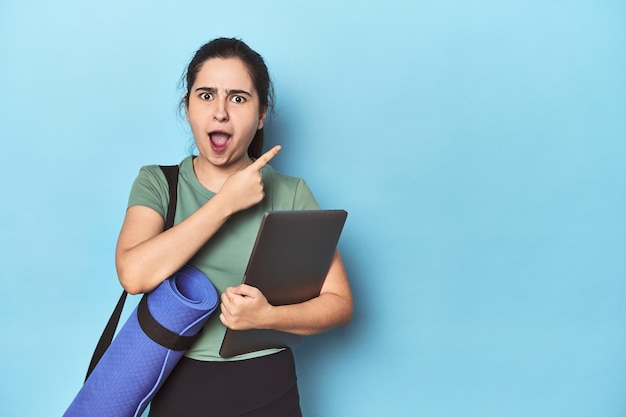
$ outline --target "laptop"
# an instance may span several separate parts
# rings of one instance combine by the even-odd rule
[[[347,217],[346,210],[299,210],[295,211],[269,211],[264,214],[242,283],[257,287],[272,305],[283,305],[304,302],[319,295],[334,254],[341,233]],[[263,349],[293,346],[301,341],[301,336],[274,330],[256,329],[239,331],[227,329],[220,350],[220,357],[230,357]]]

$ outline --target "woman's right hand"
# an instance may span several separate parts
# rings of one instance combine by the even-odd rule
[[[264,197],[264,187],[260,170],[281,150],[281,146],[277,145],[262,155],[246,168],[232,175],[226,180],[221,188],[216,195],[231,209],[233,213],[246,209],[262,201]]]

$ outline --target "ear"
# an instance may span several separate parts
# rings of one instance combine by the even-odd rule
[[[185,114],[187,122],[189,122],[189,105],[188,96],[189,95],[185,94],[183,100],[185,110]]]
[[[259,117],[259,121],[257,126],[257,130],[258,130],[262,129],[264,125],[264,121],[266,117],[267,113],[267,108],[264,108],[261,113]]]

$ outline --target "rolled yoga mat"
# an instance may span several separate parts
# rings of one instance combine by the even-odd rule
[[[187,264],[182,269],[159,285],[155,290],[144,296],[108,348],[65,413],[63,417],[139,417],[182,356],[192,340],[218,305],[219,296],[215,288],[205,275]],[[153,338],[161,343],[154,342]]]

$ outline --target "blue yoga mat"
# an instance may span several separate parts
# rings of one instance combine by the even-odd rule
[[[143,330],[138,314],[143,318],[141,305],[134,310],[113,341],[65,413],[64,417],[139,417],[183,355],[184,351],[167,348],[153,341]],[[186,265],[181,270],[165,281],[144,297],[150,314],[161,326],[180,336],[193,336],[197,334],[211,314],[217,308],[219,298],[216,290],[207,277],[193,267]]]

